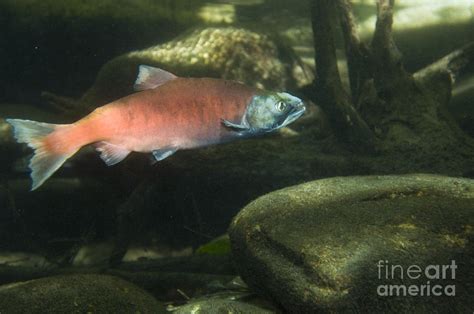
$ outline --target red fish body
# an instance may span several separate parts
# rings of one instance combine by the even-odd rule
[[[77,122],[78,132],[89,133],[88,142],[106,141],[112,144],[121,146],[131,151],[148,152],[164,147],[193,148],[221,142],[235,136],[232,131],[222,126],[222,119],[233,121],[240,121],[245,112],[247,105],[255,94],[257,90],[235,82],[215,79],[177,78],[155,89],[146,90],[126,97],[99,108],[88,116]],[[90,127],[95,132],[87,132]]]
[[[262,91],[231,81],[207,78],[179,78],[163,70],[142,66],[135,87],[141,91],[98,108],[87,116],[70,125],[56,125],[26,120],[6,119],[14,128],[16,138],[18,142],[26,143],[36,151],[30,163],[33,190],[37,188],[63,164],[66,160],[84,146],[92,143],[101,154],[101,158],[110,166],[123,160],[130,152],[152,152],[156,160],[162,160],[180,149],[187,149],[225,142],[238,138],[275,130],[295,120],[304,112],[304,107],[299,99],[285,93],[267,95]]]

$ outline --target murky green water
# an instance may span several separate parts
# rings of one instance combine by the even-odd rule
[[[393,33],[383,17],[391,1],[354,0],[351,7],[344,1],[293,1],[268,0],[168,1],[163,0],[113,1],[0,0],[0,285],[43,278],[20,286],[0,286],[0,313],[73,312],[164,312],[167,305],[178,313],[232,311],[245,313],[290,312],[393,311],[472,310],[472,234],[474,211],[474,110],[472,104],[474,92],[474,2],[467,0],[439,1],[397,0],[393,12]],[[170,100],[152,114],[168,117],[142,133],[116,119],[87,126],[80,134],[88,137],[97,128],[122,130],[120,141],[107,136],[95,137],[89,144],[104,141],[120,146],[128,138],[144,144],[153,133],[164,147],[154,147],[157,163],[150,153],[111,151],[128,157],[108,168],[91,145],[85,145],[36,190],[30,192],[33,149],[16,141],[8,119],[23,119],[58,124],[72,124],[99,107],[133,94],[140,64],[160,68],[186,79],[207,77],[237,81],[253,89],[288,93],[303,101],[307,111],[300,117],[290,110],[288,96],[267,100],[285,115],[272,111],[272,127],[258,133],[243,95],[225,88],[218,93],[191,83],[185,88],[138,103]],[[457,296],[418,296],[387,299],[377,294],[377,259],[404,265],[449,265],[454,259],[460,275],[448,282],[433,280],[443,286],[455,284]],[[188,150],[193,132],[210,125],[220,134],[232,133],[236,141]],[[213,122],[210,114],[242,101],[245,105],[230,125]],[[396,277],[396,283],[421,285],[419,281]],[[130,117],[140,115],[140,105],[129,110]],[[406,177],[414,172],[443,176]],[[66,146],[77,139],[77,135],[63,138]],[[288,125],[283,121],[292,114],[296,121]],[[286,192],[272,192],[297,185]],[[38,137],[29,145],[37,147]],[[340,191],[345,183],[349,192]]]

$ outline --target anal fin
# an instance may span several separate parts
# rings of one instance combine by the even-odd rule
[[[103,141],[95,144],[94,145],[96,149],[100,154],[101,159],[109,166],[115,165],[124,159],[129,155],[131,151],[116,145]]]
[[[166,147],[164,148],[151,151],[156,161],[160,161],[170,156],[175,153],[178,149],[177,147]]]

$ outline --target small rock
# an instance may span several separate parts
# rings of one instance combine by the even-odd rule
[[[395,312],[467,312],[473,309],[474,254],[472,245],[474,218],[474,180],[428,175],[341,177],[319,180],[283,189],[263,196],[246,206],[234,219],[229,232],[233,253],[239,273],[250,286],[270,297],[290,312],[384,312],[388,310]],[[423,270],[418,278],[407,276],[407,268]],[[435,271],[446,267],[448,271],[444,279]],[[455,297],[451,296],[449,290],[455,287]],[[441,291],[441,296],[434,296],[433,292]],[[392,275],[393,265],[399,266]]]
[[[128,282],[112,276],[100,275],[69,275],[67,276],[56,276],[0,286],[0,308],[2,313],[166,313],[164,307],[147,292]]]
[[[177,307],[171,307],[170,310],[176,314],[186,314],[190,313],[201,314],[240,313],[267,314],[281,313],[267,302],[259,299],[255,296],[244,292],[224,292],[222,293],[218,293],[204,297],[189,300],[187,304]]]

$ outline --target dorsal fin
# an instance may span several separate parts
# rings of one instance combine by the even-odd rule
[[[173,74],[161,69],[145,65],[139,65],[139,72],[136,80],[134,86],[135,91],[140,91],[155,88],[173,79],[178,78]]]

